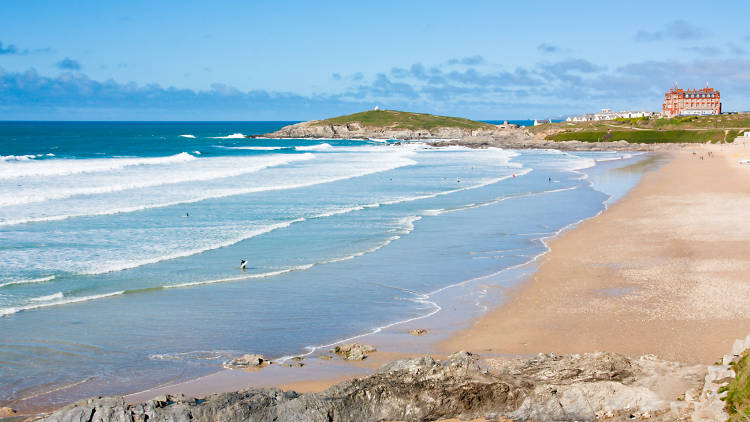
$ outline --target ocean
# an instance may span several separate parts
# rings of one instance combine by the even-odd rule
[[[0,380],[0,406],[37,398],[59,405],[88,395],[123,394],[218,371],[224,362],[243,353],[261,353],[274,360],[309,353],[324,345],[436,313],[455,301],[479,311],[498,301],[485,293],[466,290],[467,282],[494,274],[494,284],[507,285],[517,282],[517,277],[503,277],[503,271],[531,264],[547,250],[546,240],[580,221],[596,215],[634,186],[649,166],[641,165],[649,156],[620,152],[574,153],[546,150],[435,148],[416,142],[344,140],[253,139],[243,136],[274,131],[289,122],[0,122]]]

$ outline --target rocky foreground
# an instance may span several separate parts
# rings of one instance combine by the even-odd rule
[[[141,404],[127,404],[122,397],[93,398],[76,403],[37,420],[48,422],[119,422],[172,421],[176,422],[251,421],[381,421],[388,420],[423,421],[450,418],[472,419],[476,418],[545,421],[573,421],[650,419],[663,421],[726,420],[717,391],[721,382],[733,375],[729,367],[686,366],[649,357],[633,359],[610,353],[559,356],[542,354],[532,359],[505,361],[486,360],[486,370],[471,353],[459,352],[441,362],[427,356],[396,361],[383,367],[372,375],[340,383],[321,393],[300,394],[275,388],[256,389],[212,395],[201,399],[183,396],[162,396]]]
[[[472,129],[452,127],[439,127],[428,129],[409,129],[393,127],[369,127],[357,122],[342,124],[324,124],[320,121],[314,120],[283,127],[280,130],[261,136],[265,138],[329,139],[372,139],[417,140],[429,141],[434,146],[442,146],[457,145],[475,148],[495,147],[517,149],[538,149],[583,150],[598,151],[596,150],[651,151],[681,148],[695,144],[635,144],[624,141],[608,142],[589,142],[569,141],[559,142],[544,140],[544,133],[535,135],[523,128],[501,126]]]

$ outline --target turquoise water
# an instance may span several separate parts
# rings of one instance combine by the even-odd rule
[[[596,214],[635,184],[641,173],[615,171],[646,157],[619,153],[565,153],[557,151],[473,150],[455,147],[435,149],[419,143],[381,141],[248,139],[241,136],[275,130],[287,122],[162,123],[0,123],[0,339],[0,404],[41,396],[55,404],[85,396],[136,391],[165,382],[195,377],[217,370],[225,360],[244,353],[261,353],[273,359],[307,352],[319,345],[367,332],[392,323],[431,314],[438,309],[431,293],[470,279],[529,262],[546,250],[544,240],[572,224]],[[249,261],[246,271],[239,268],[240,259]]]

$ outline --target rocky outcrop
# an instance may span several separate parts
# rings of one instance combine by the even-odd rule
[[[414,130],[388,127],[365,127],[356,122],[340,125],[326,125],[315,120],[287,126],[275,132],[261,136],[269,138],[304,138],[359,139],[427,140],[434,146],[445,146],[456,145],[477,148],[493,147],[515,149],[554,149],[563,150],[606,151],[618,150],[627,151],[655,151],[681,149],[696,144],[676,144],[672,143],[656,144],[638,144],[625,141],[604,142],[556,141],[545,140],[543,134],[534,135],[524,128],[506,128],[494,127],[478,129],[468,129],[444,127]]]
[[[228,369],[242,369],[261,368],[272,363],[265,359],[263,355],[259,354],[245,354],[226,363],[223,366]]]
[[[424,335],[428,333],[428,330],[426,329],[414,329],[407,332],[410,333],[408,334],[415,336],[420,336]]]
[[[355,343],[350,344],[346,344],[337,346],[329,351],[335,354],[345,360],[350,360],[354,361],[366,359],[367,355],[376,351],[374,347],[370,345]]]
[[[449,418],[477,418],[546,421],[590,421],[603,418],[649,418],[657,420],[684,420],[677,410],[671,410],[670,401],[677,398],[672,392],[663,393],[663,377],[681,376],[694,384],[703,374],[700,368],[686,367],[650,358],[633,360],[612,353],[599,353],[566,356],[540,355],[532,359],[508,361],[482,369],[473,355],[460,351],[443,362],[427,356],[396,361],[383,367],[372,375],[338,384],[321,393],[300,394],[276,389],[256,389],[212,395],[200,400],[183,396],[162,396],[144,403],[132,405],[117,397],[88,399],[66,407],[41,419],[47,422],[172,421],[176,422],[243,421],[374,421],[389,420],[422,421]]]
[[[478,129],[468,129],[453,127],[439,127],[428,129],[418,129],[414,130],[395,127],[367,127],[355,122],[338,125],[323,124],[319,121],[314,120],[284,127],[278,131],[261,136],[269,138],[322,138],[345,139],[383,139],[406,140],[451,139],[461,139],[467,137],[530,138],[529,134],[522,129],[501,128],[492,126]]]

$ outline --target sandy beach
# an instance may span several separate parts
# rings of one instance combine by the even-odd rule
[[[443,351],[463,349],[481,352],[517,354],[555,353],[562,354],[588,352],[598,350],[615,352],[631,356],[654,354],[661,358],[689,363],[712,363],[729,349],[734,338],[744,337],[750,330],[750,259],[750,226],[746,221],[750,204],[749,168],[737,162],[750,154],[748,146],[727,146],[707,146],[671,153],[672,159],[660,169],[646,175],[637,187],[599,216],[589,220],[550,242],[551,251],[542,260],[539,271],[515,290],[509,303],[484,315],[467,330],[440,344]]]

